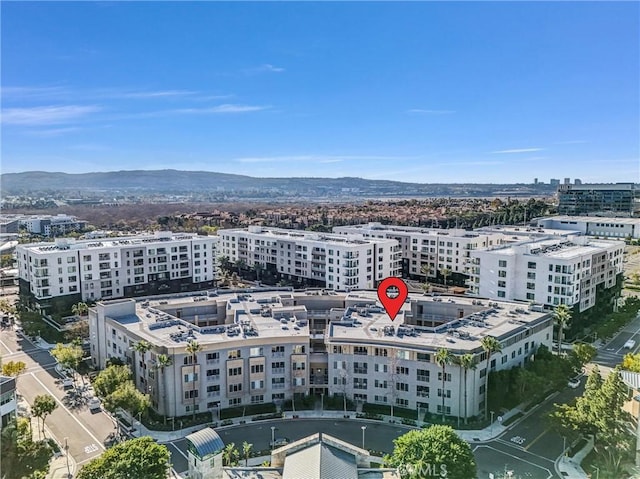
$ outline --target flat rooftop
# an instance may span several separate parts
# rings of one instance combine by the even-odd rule
[[[529,304],[483,300],[454,296],[438,296],[410,295],[394,321],[383,311],[376,311],[372,309],[355,309],[343,323],[332,323],[327,336],[332,343],[342,342],[386,345],[390,347],[403,347],[435,350],[444,348],[461,353],[481,349],[481,339],[488,335],[502,339],[529,328],[549,318],[550,312],[530,310]],[[436,327],[416,326],[412,311],[412,307],[421,306],[423,312],[418,318],[426,320],[447,321]],[[350,300],[355,296],[366,301],[375,302],[377,297],[375,292],[357,292],[349,294]],[[459,317],[459,311],[463,311],[463,316]]]
[[[566,222],[569,224],[574,224],[578,222],[599,223],[609,223],[631,225],[640,225],[640,218],[618,217],[590,216],[573,216],[559,215],[550,217],[538,218],[537,221],[550,220],[558,222]]]
[[[157,243],[206,238],[195,234],[183,233],[159,232],[154,235],[129,236],[112,238],[76,240],[69,238],[62,238],[58,239],[54,242],[45,242],[23,245],[24,248],[36,252],[43,253],[59,251],[97,249],[131,247],[153,243]]]
[[[523,242],[510,245],[499,245],[486,250],[487,253],[493,253],[503,255],[508,255],[523,254],[533,256],[542,256],[552,258],[569,259],[600,252],[607,248],[616,245],[617,240],[597,240],[584,237],[567,237],[561,240],[549,238],[542,239],[535,241]]]
[[[370,238],[362,239],[334,233],[321,233],[273,228],[259,228],[255,229],[238,228],[234,229],[218,230],[219,235],[239,233],[260,235],[260,237],[269,238],[276,240],[285,240],[289,239],[293,241],[299,240],[316,241],[329,244],[340,245],[350,244],[359,245],[377,242],[389,241],[389,240],[377,238]]]
[[[331,321],[325,336],[331,343],[341,341],[412,346],[421,349],[446,347],[453,350],[467,351],[479,348],[481,339],[487,335],[505,337],[548,318],[550,312],[532,311],[528,304],[509,302],[491,301],[459,296],[432,296],[410,293],[395,321],[391,321],[378,299],[376,291],[358,291],[347,293],[319,290],[302,292],[272,291],[257,291],[249,293],[225,293],[214,296],[198,294],[151,300],[125,300],[105,301],[104,305],[128,303],[135,306],[135,314],[106,315],[136,335],[156,345],[177,348],[184,347],[189,340],[195,340],[204,347],[255,339],[255,343],[268,344],[277,338],[299,338],[303,343],[310,337],[309,318],[323,317]],[[197,326],[172,314],[179,310],[183,317],[200,322],[211,322],[213,318],[232,318],[232,322],[210,326]],[[434,327],[423,325],[431,321]]]

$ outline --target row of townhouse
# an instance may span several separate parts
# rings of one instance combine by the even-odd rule
[[[282,278],[291,280],[311,286],[319,286],[337,290],[373,288],[383,279],[390,276],[400,276],[401,252],[397,242],[393,240],[372,238],[365,239],[334,234],[325,234],[256,226],[252,226],[247,229],[219,230],[221,254],[233,261],[243,261],[250,267],[258,264]]]
[[[485,398],[486,355],[480,341],[487,335],[496,337],[502,344],[502,352],[492,356],[489,369],[497,370],[526,364],[540,345],[550,346],[552,339],[552,318],[549,312],[527,308],[517,303],[482,301],[468,298],[410,295],[395,321],[391,321],[381,306],[374,291],[344,293],[308,290],[303,292],[262,291],[249,294],[228,294],[176,298],[158,301],[128,299],[98,302],[90,311],[89,321],[92,355],[95,366],[104,368],[110,358],[118,358],[132,366],[137,387],[151,396],[153,406],[159,413],[169,416],[181,416],[191,412],[273,402],[277,404],[298,394],[321,397],[343,395],[355,401],[392,405],[428,412],[441,412],[443,395],[446,414],[472,417],[481,413]],[[477,365],[465,375],[455,364],[448,367],[442,389],[442,368],[435,363],[434,356],[440,348],[447,348],[453,355],[472,354]],[[143,340],[151,344],[151,349],[144,354],[135,352],[134,344]],[[159,354],[169,355],[172,364],[158,367]],[[201,348],[196,354],[189,354],[187,347],[193,341]]]
[[[51,305],[53,299],[59,299],[68,304],[83,301],[173,293],[212,288],[216,277],[217,237],[165,232],[157,232],[152,235],[94,240],[58,239],[54,242],[20,245],[16,249],[21,295],[26,295],[34,306],[45,312]]]

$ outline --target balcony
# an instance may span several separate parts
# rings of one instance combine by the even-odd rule
[[[207,397],[209,398],[218,397],[220,396],[220,392],[219,391],[216,391],[212,392],[207,392]]]
[[[220,375],[210,375],[212,376],[207,376],[207,382],[219,381],[220,379]]]

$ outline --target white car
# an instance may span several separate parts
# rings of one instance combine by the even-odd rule
[[[95,397],[94,397],[89,400],[88,405],[89,410],[92,411],[100,410],[101,406],[101,402],[99,398]]]
[[[64,389],[70,388],[74,386],[74,382],[73,379],[67,377],[63,379],[62,384]]]
[[[624,344],[623,348],[626,349],[632,349],[635,347],[636,343],[636,341],[632,339],[630,339]]]
[[[579,377],[573,377],[575,378],[571,378],[568,382],[568,387],[574,389],[578,388],[580,386],[580,382],[581,382]]]

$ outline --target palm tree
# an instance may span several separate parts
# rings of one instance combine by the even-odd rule
[[[561,353],[561,346],[564,334],[564,330],[568,328],[572,316],[570,308],[564,304],[556,306],[553,312],[553,316],[556,326],[558,327],[557,332],[557,347],[558,355],[562,354]]]
[[[141,340],[134,344],[132,348],[136,353],[140,354],[142,364],[141,368],[142,370],[141,374],[142,382],[144,382],[144,388],[143,393],[148,393],[147,389],[146,380],[146,353],[152,349],[152,345],[148,341],[144,340]],[[133,371],[136,372],[136,365],[134,361]]]
[[[451,273],[452,272],[450,268],[445,267],[440,269],[440,274],[443,276],[444,280],[444,284],[446,287],[447,283],[447,280]]]
[[[263,269],[264,271],[264,266],[260,263],[256,262],[253,266],[253,269],[256,275],[256,281],[258,281],[259,282],[262,275]]]
[[[435,360],[436,364],[442,367],[442,387],[441,391],[442,401],[442,421],[444,424],[445,418],[445,390],[446,368],[447,365],[451,364],[453,357],[450,351],[446,348],[442,348],[437,351],[435,356]]]
[[[485,386],[484,417],[486,421],[488,413],[488,393],[489,373],[490,361],[491,355],[495,352],[500,352],[502,348],[501,344],[498,339],[492,336],[485,336],[481,341],[482,347],[486,354],[486,365]]]
[[[162,383],[162,399],[163,407],[162,411],[166,421],[167,412],[166,397],[166,381],[165,368],[170,367],[173,363],[172,358],[165,354],[159,354],[156,359],[156,363],[155,368],[161,372],[162,376],[162,381],[158,384]]]
[[[224,447],[223,454],[223,464],[226,463],[226,466],[231,466],[235,465],[236,459],[239,455],[238,451],[235,446],[234,442],[228,444]]]
[[[467,404],[467,374],[469,369],[475,369],[475,359],[473,354],[468,353],[458,357],[457,361],[459,366],[464,372],[464,419],[466,425],[468,421]]]
[[[87,304],[83,302],[80,302],[73,305],[71,310],[73,314],[79,316],[83,316],[87,314],[88,310],[89,309]]]
[[[190,340],[186,347],[186,352],[190,354],[192,359],[192,363],[193,373],[192,377],[195,386],[196,379],[195,381],[195,372],[197,361],[197,353],[201,351],[202,347],[194,340]],[[194,390],[193,395],[193,412],[192,410],[193,416],[192,415],[194,422],[196,413],[195,408],[197,400],[197,397]],[[196,390],[199,391],[199,386]]]
[[[245,467],[248,467],[248,458],[250,454],[253,444],[249,443],[245,440],[242,445],[243,453],[245,460]]]

